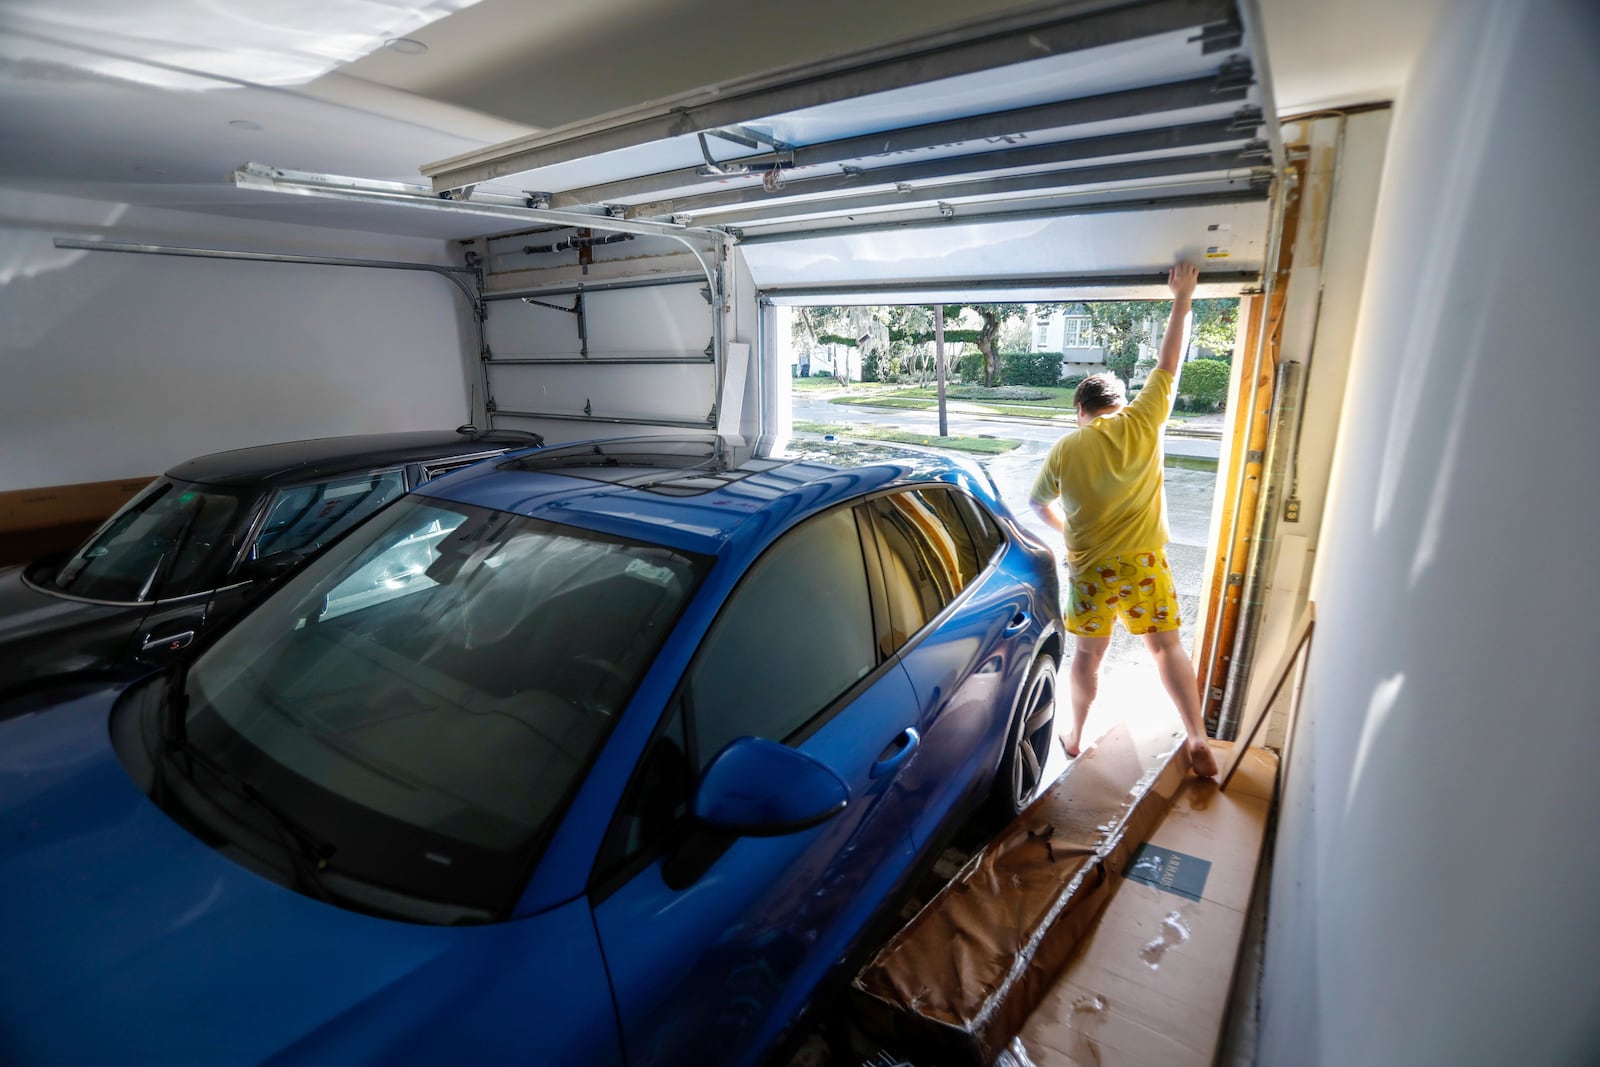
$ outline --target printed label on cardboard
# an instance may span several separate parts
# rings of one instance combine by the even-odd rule
[[[1209,861],[1173,850],[1145,843],[1138,848],[1125,872],[1125,877],[1193,901],[1200,901],[1211,865]]]

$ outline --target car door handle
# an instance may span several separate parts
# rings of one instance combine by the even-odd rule
[[[1032,619],[1028,612],[1019,610],[1012,618],[1006,627],[1004,632],[1007,637],[1014,636],[1026,629]]]
[[[150,639],[144,642],[142,650],[147,652],[157,650],[172,652],[178,651],[191,644],[195,636],[195,632],[190,630]]]
[[[909,757],[917,747],[920,741],[920,735],[915,727],[906,727],[891,743],[890,748],[898,747],[894,753],[874,763],[870,770],[870,777],[875,779],[894,773]]]

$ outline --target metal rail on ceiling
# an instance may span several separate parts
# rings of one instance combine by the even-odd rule
[[[1217,193],[1144,197],[1039,206],[1036,199],[1018,202],[1016,209],[1006,209],[1005,202],[982,205],[983,210],[972,210],[973,205],[941,204],[925,209],[935,213],[919,217],[884,219],[880,221],[846,221],[830,225],[824,219],[810,225],[789,220],[772,223],[777,229],[737,233],[739,245],[748,246],[838,236],[847,236],[912,229],[957,226],[993,222],[1011,222],[1050,218],[1210,207],[1222,207],[1259,203],[1268,197],[1266,186]]]
[[[704,225],[737,226],[753,222],[771,222],[783,217],[841,215],[865,209],[1048,192],[1066,193],[1078,186],[1155,178],[1240,172],[1248,180],[1262,158],[1255,151],[1238,150],[1093,165],[1049,172],[957,181],[800,201],[790,201],[686,213],[688,217]]]
[[[1210,76],[911,126],[724,161],[722,165],[736,173],[738,168],[770,168],[780,162],[785,169],[796,170],[943,146],[960,141],[982,141],[1153,114],[1196,109],[1243,101],[1249,92],[1248,84],[1221,85],[1215,76]],[[647,174],[594,185],[550,192],[550,207],[558,208],[605,204],[666,192],[707,180],[702,166]],[[760,169],[752,169],[752,176],[759,177]]]
[[[1028,168],[1053,167],[1065,163],[1249,142],[1252,135],[1229,118],[1065,141],[1007,147],[997,150],[873,168],[854,169],[842,174],[791,178],[774,193],[759,184],[687,195],[626,207],[627,217],[678,214],[693,215],[718,208],[756,203],[783,210],[817,197],[840,192]],[[1029,176],[1040,180],[1054,177],[1082,184],[1072,168],[1030,171]],[[1206,170],[1211,159],[1206,155],[1192,154],[1158,158],[1194,161],[1191,169]]]

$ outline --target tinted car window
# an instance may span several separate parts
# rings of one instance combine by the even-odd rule
[[[985,566],[1003,544],[1004,536],[997,522],[984,506],[965,493],[949,490],[946,495],[966,521],[966,527],[975,545],[980,567]]]
[[[890,651],[899,648],[943,609],[963,585],[952,539],[929,505],[910,493],[902,492],[873,499],[867,505],[872,514],[881,551],[883,575],[890,616]]]
[[[647,751],[621,803],[598,858],[597,869],[607,872],[634,856],[656,853],[666,845],[679,821],[686,813],[693,780],[693,771],[684,727],[681,701],[675,701],[667,720]]]
[[[178,595],[207,571],[209,545],[221,537],[241,504],[235,495],[162,478],[127,504],[50,579],[49,584],[59,591],[86,598],[126,602],[143,600],[158,595]],[[164,585],[157,585],[166,573],[174,577]]]
[[[404,478],[401,471],[389,471],[285,489],[275,496],[252,549],[251,558],[257,559],[280,552],[291,551],[307,555],[405,491]]]
[[[810,520],[784,536],[757,561],[724,606],[690,668],[686,693],[692,718],[697,764],[702,769],[728,742],[746,735],[781,741],[806,724],[877,665],[872,616],[856,518],[852,509],[841,508]]]
[[[933,540],[937,551],[952,562],[959,579],[958,591],[974,580],[986,564],[988,553],[980,550],[969,530],[958,503],[959,493],[944,488],[922,488],[905,494],[926,509],[923,514],[931,520],[922,527]]]

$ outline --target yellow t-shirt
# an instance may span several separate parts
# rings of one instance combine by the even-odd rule
[[[1074,575],[1103,558],[1163,548],[1170,539],[1166,516],[1161,435],[1171,409],[1173,381],[1171,373],[1158,369],[1153,371],[1134,400],[1115,415],[1097,417],[1088,425],[1061,438],[1052,448],[1030,494],[1035,503],[1060,502],[1065,514],[1068,567]]]

